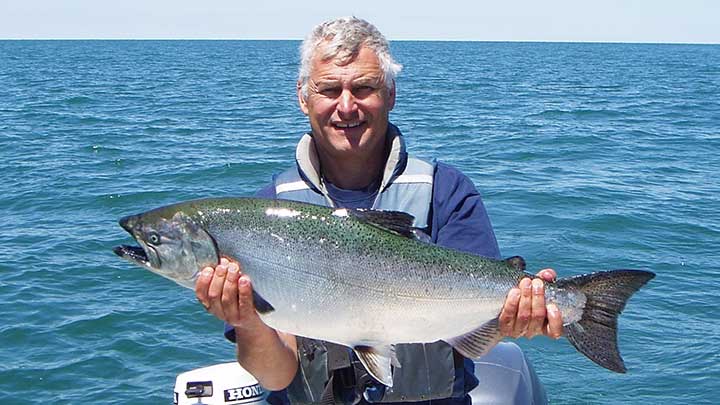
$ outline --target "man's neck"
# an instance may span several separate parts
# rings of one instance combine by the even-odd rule
[[[322,156],[320,158],[322,169],[322,176],[339,188],[350,190],[358,190],[366,187],[382,176],[388,153],[384,150],[379,153],[374,153],[367,159],[327,159]]]

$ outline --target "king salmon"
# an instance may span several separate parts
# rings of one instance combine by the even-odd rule
[[[392,345],[402,343],[427,343],[443,340],[467,358],[479,358],[502,339],[497,320],[508,291],[527,275],[524,262],[519,256],[504,260],[490,259],[430,244],[412,227],[413,217],[402,212],[328,208],[299,202],[250,198],[215,198],[178,203],[120,219],[120,224],[140,246],[123,245],[113,249],[119,256],[188,288],[193,288],[201,268],[218,265],[220,256],[236,260],[252,281],[256,309],[266,324],[280,331],[352,347],[369,373],[384,385],[392,386],[392,366],[400,367]],[[651,271],[619,269],[563,278],[545,285],[546,301],[557,305],[562,315],[565,336],[577,350],[599,365],[622,374],[626,369],[617,345],[617,319],[631,295],[655,276]]]

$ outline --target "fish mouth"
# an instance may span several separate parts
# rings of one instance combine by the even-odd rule
[[[138,246],[124,245],[113,248],[113,252],[117,255],[122,258],[139,264],[150,268],[150,261],[144,249]]]
[[[127,245],[123,245],[113,248],[113,252],[120,257],[134,263],[145,267],[151,270],[160,267],[160,261],[159,257],[152,247],[147,245],[138,234],[137,229],[140,225],[140,215],[132,215],[121,218],[118,223],[126,231],[135,239],[139,246]]]
[[[141,265],[146,267],[150,267],[150,260],[145,250],[140,246],[123,245],[113,248],[113,252],[120,257],[127,260]],[[118,222],[121,227],[137,240],[138,239],[135,234],[134,229],[138,221],[138,216],[134,215],[121,218]]]

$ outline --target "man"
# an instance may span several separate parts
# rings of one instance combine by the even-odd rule
[[[387,41],[373,25],[354,17],[338,19],[319,25],[303,43],[297,93],[301,110],[308,117],[312,132],[301,139],[297,151],[297,166],[275,177],[272,184],[258,193],[262,197],[291,199],[338,207],[397,210],[414,214],[416,227],[426,231],[433,243],[498,259],[500,254],[490,223],[479,195],[469,179],[454,168],[441,163],[433,164],[407,156],[400,130],[388,121],[395,102],[395,78],[401,68],[390,55]],[[235,263],[223,258],[217,267],[204,269],[196,285],[196,297],[208,310],[228,325],[227,337],[237,342],[238,362],[256,377],[262,386],[273,391],[288,389],[291,398],[301,402],[316,402],[328,396],[344,402],[410,402],[469,403],[468,393],[476,384],[472,361],[465,359],[445,343],[397,345],[397,354],[404,367],[394,369],[392,390],[371,380],[346,349],[276,331],[264,324],[253,307],[251,281]],[[545,306],[543,285],[540,280],[523,279],[509,294],[499,319],[502,333],[511,337],[546,335],[557,339],[562,333],[562,318],[554,305]],[[555,272],[547,268],[537,275],[546,280],[554,280]]]

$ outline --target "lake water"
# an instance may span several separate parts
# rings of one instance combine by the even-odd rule
[[[110,248],[130,239],[115,222],[122,216],[176,201],[207,196],[249,195],[292,162],[295,143],[308,126],[296,103],[294,91],[298,41],[0,41],[0,298],[3,320],[0,326],[0,394],[9,403],[170,403],[176,373],[234,359],[234,347],[222,337],[222,323],[204,312],[192,292],[116,258]],[[523,255],[532,271],[553,266],[561,276],[615,268],[638,268],[656,271],[657,277],[631,300],[620,320],[620,346],[629,370],[625,375],[610,373],[582,357],[564,340],[519,340],[534,364],[552,403],[713,403],[720,392],[720,367],[717,278],[720,265],[720,46],[533,43],[393,42],[395,57],[406,66],[398,80],[398,100],[390,119],[404,131],[411,153],[455,165],[473,179],[484,199],[504,256]]]

